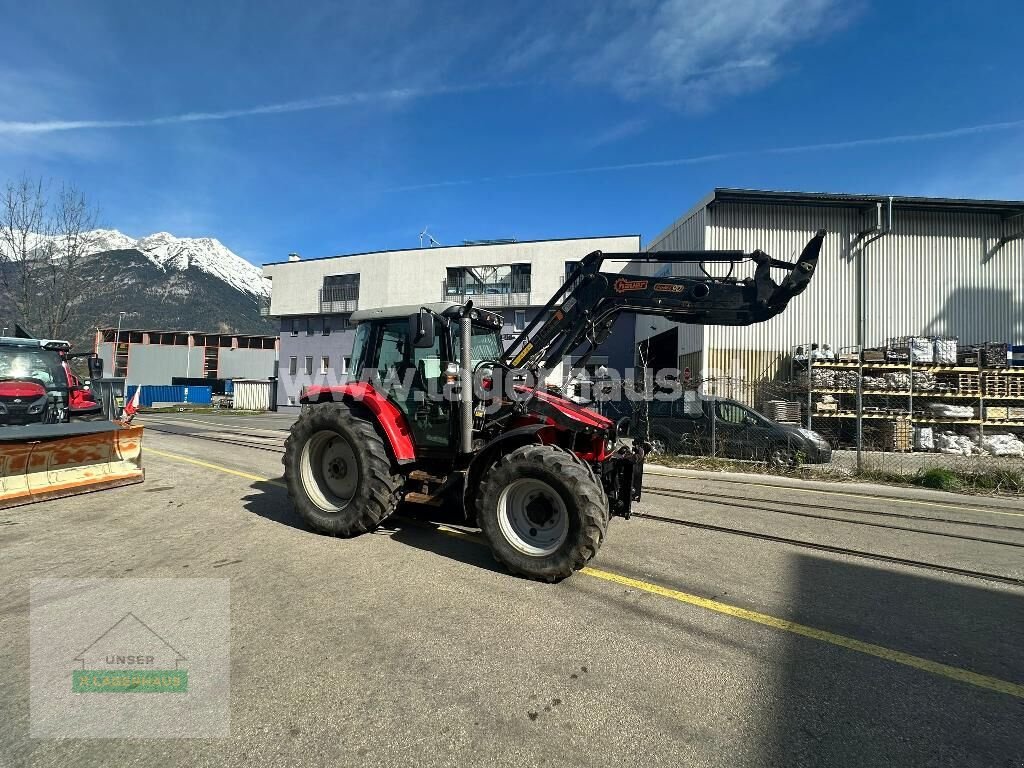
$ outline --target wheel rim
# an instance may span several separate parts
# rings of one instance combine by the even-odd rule
[[[792,463],[792,453],[787,449],[780,447],[776,447],[771,452],[769,460],[770,463],[779,466],[787,466]]]
[[[300,459],[300,476],[303,487],[310,500],[324,512],[338,512],[347,507],[356,493],[359,477],[359,470],[354,451],[347,439],[338,433],[328,430],[324,430],[314,434],[303,447]]]
[[[654,438],[652,441],[652,453],[663,454],[667,453],[667,450],[665,441],[659,438]]]
[[[541,557],[554,553],[566,540],[569,527],[569,516],[564,502],[556,490],[543,481],[532,478],[522,478],[511,483],[503,490],[498,500],[498,519],[500,530],[507,541],[518,551],[530,556]]]

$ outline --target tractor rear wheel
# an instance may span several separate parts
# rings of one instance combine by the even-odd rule
[[[403,478],[394,472],[383,441],[373,426],[371,414],[363,409],[338,403],[326,403],[306,407],[293,426],[285,444],[284,465],[288,492],[296,510],[311,527],[320,532],[347,537],[371,531],[396,510]]]
[[[479,495],[477,522],[489,543],[495,558],[512,572],[530,578],[552,582],[565,578],[594,558],[605,536],[608,521],[606,496],[595,475],[572,454],[555,446],[530,444],[517,449],[504,456],[491,467],[483,477]]]

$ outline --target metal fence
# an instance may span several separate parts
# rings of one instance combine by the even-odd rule
[[[788,379],[747,380],[720,376],[674,388],[635,384],[621,397],[603,401],[600,380],[573,387],[573,393],[614,419],[628,417],[631,436],[648,441],[660,456],[737,461],[752,470],[847,475],[864,474],[881,479],[918,478],[932,470],[948,470],[950,474],[1005,474],[993,481],[998,489],[1020,492],[1024,476],[1024,420],[1011,405],[987,405],[982,399],[942,384],[948,376],[921,377],[914,373],[875,377],[842,368],[811,367]],[[948,477],[951,488],[960,480]]]

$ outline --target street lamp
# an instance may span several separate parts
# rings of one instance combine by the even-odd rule
[[[117,329],[113,349],[112,363],[113,375],[117,376],[117,363],[120,340],[120,331],[123,318],[126,316],[127,312],[121,310],[118,314],[118,318]],[[124,374],[127,375],[127,370]]]

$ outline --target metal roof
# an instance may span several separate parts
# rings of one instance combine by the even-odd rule
[[[720,204],[731,203],[832,206],[851,207],[872,205],[890,200],[887,195],[761,190],[736,188],[715,188],[697,207],[713,207]],[[892,195],[893,206],[903,210],[946,212],[955,211],[960,212],[1000,214],[1006,216],[1024,214],[1024,201],[906,196]]]
[[[633,237],[641,237],[637,234],[613,234],[609,235],[593,235],[574,237],[537,239],[533,240],[485,241],[470,241],[457,244],[428,247],[389,249],[323,256],[304,257],[297,261],[288,260],[263,263],[263,267],[295,263],[302,263],[361,256],[389,253],[402,253],[420,251],[438,251],[446,249],[465,248],[488,248],[525,245],[554,242],[567,242],[583,240],[594,240]]]

